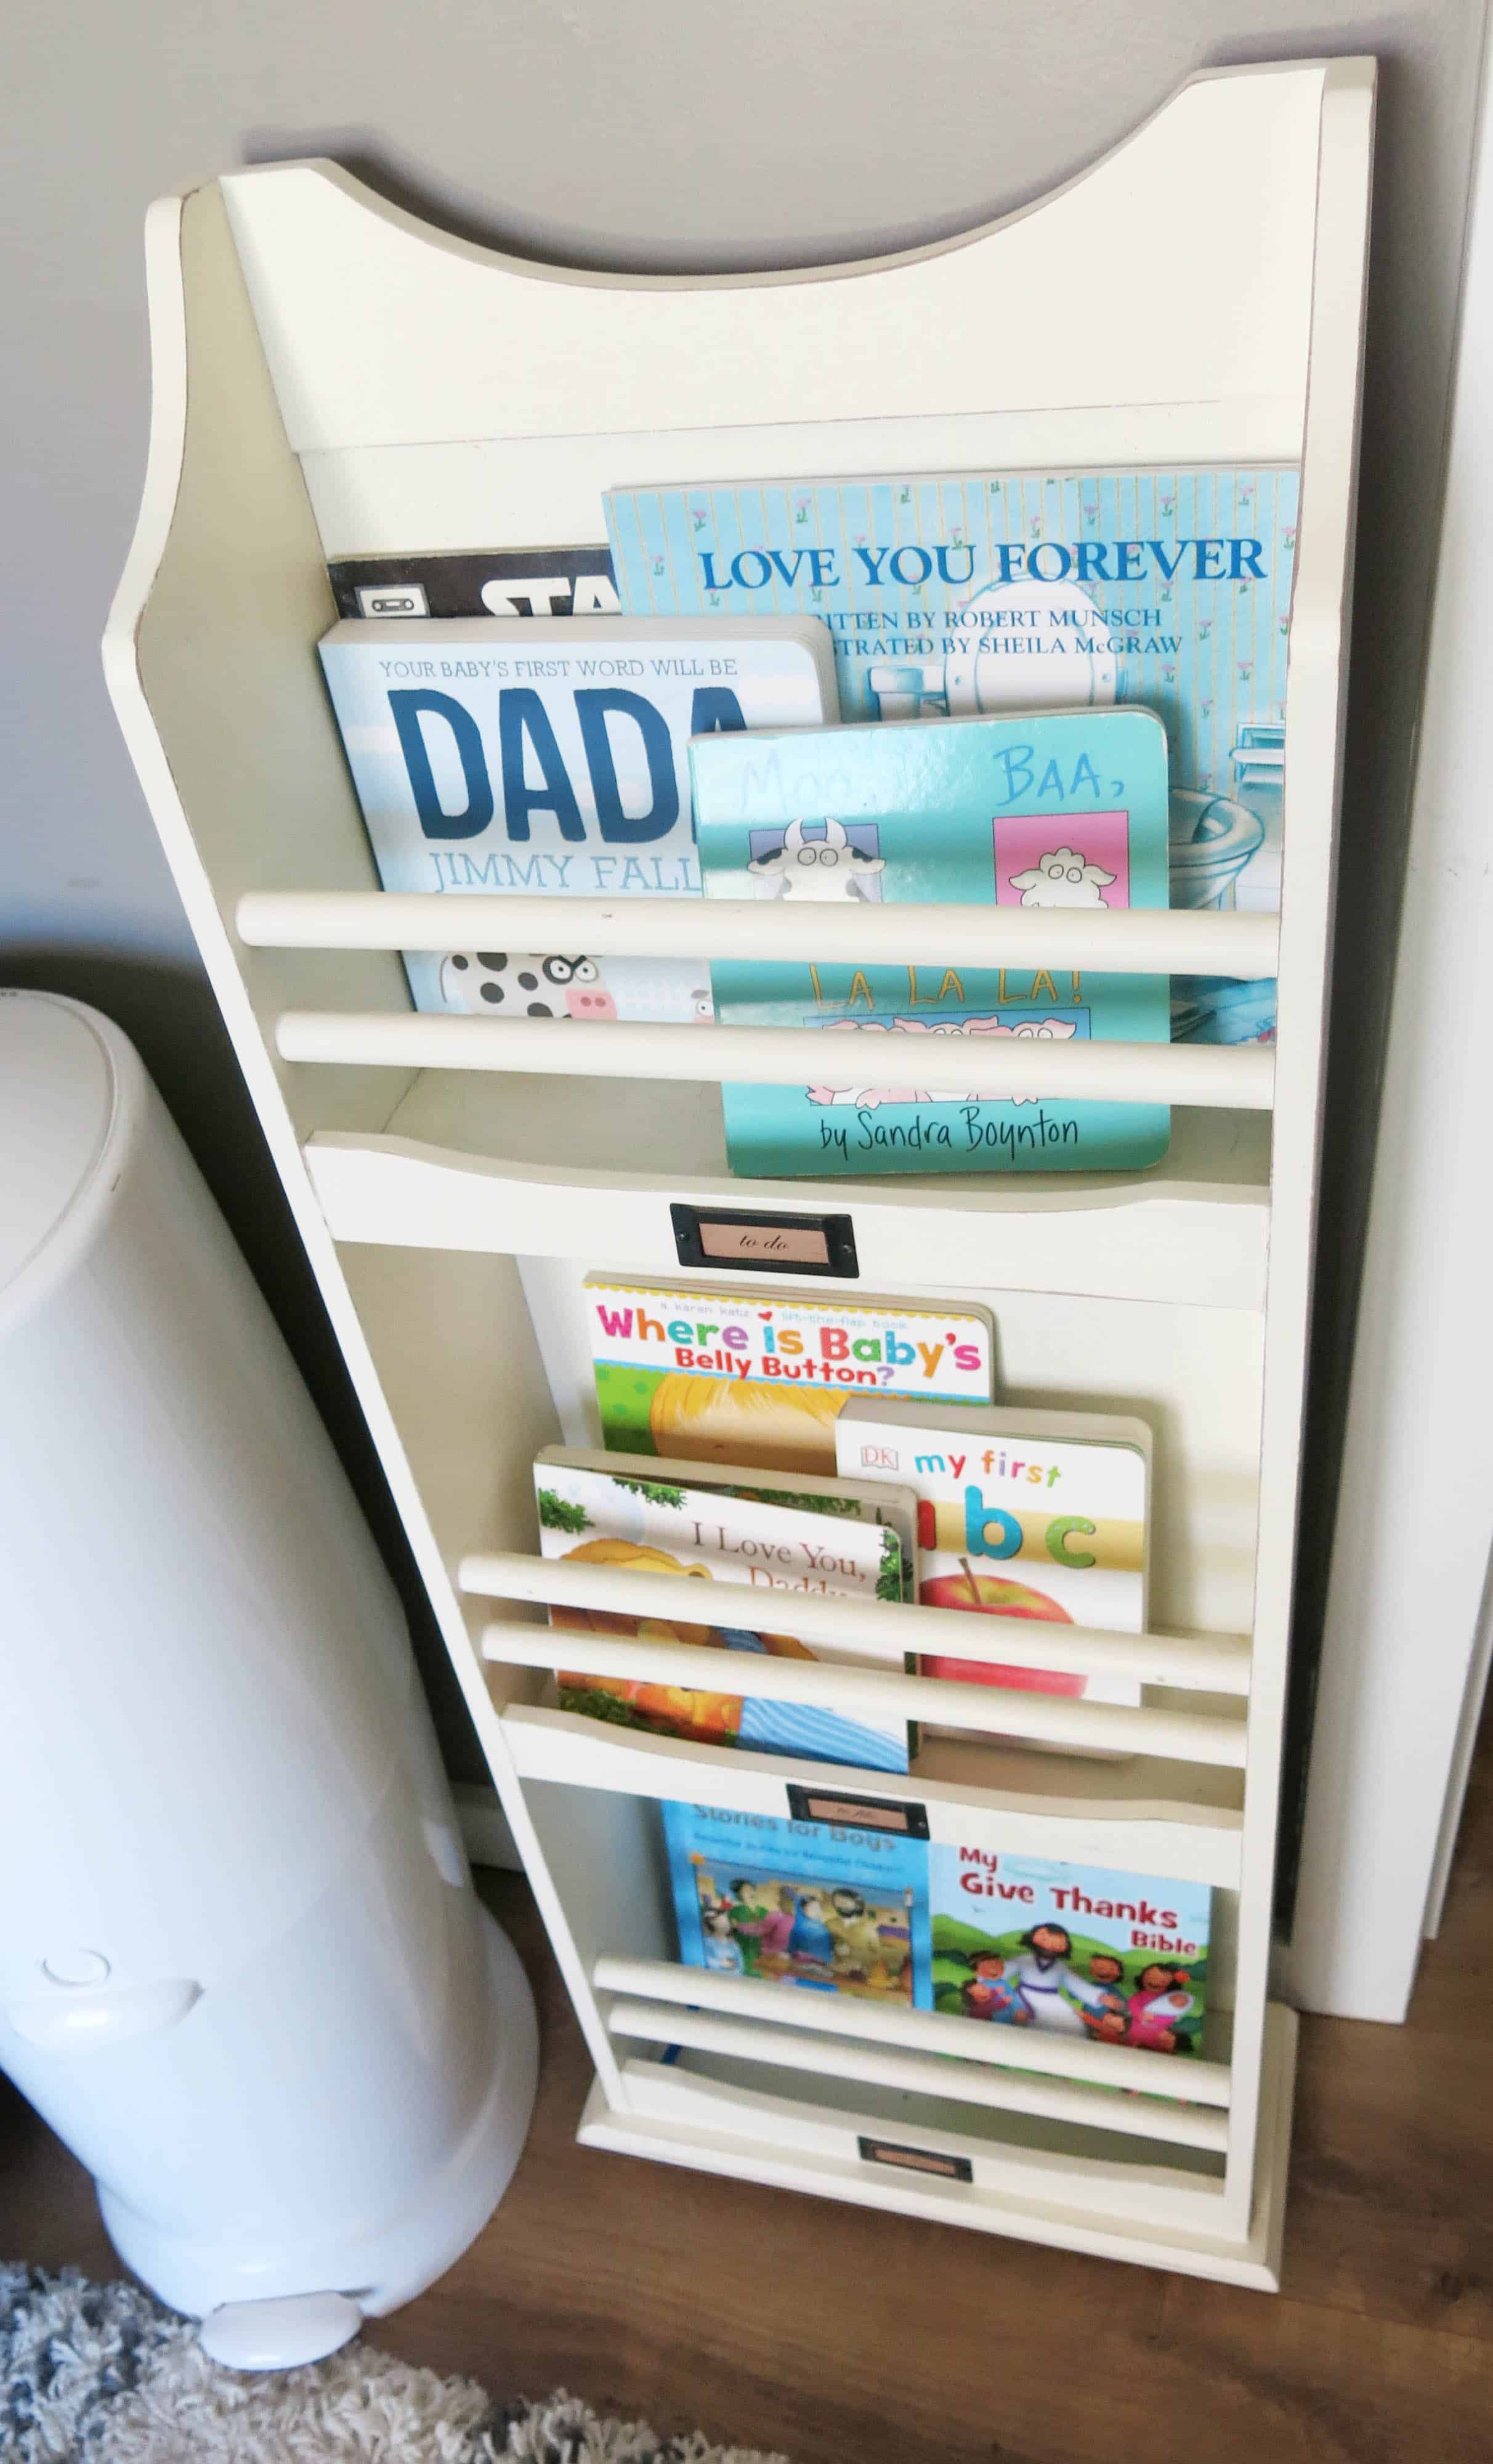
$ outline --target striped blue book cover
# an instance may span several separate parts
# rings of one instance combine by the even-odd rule
[[[622,605],[629,613],[738,617],[744,612],[820,615],[833,633],[842,717],[853,721],[1133,702],[1154,712],[1166,730],[1171,776],[1172,905],[1277,911],[1281,897],[1287,648],[1299,511],[1299,472],[1290,466],[955,475],[614,491],[606,500],[611,550]],[[1267,1041],[1274,1031],[1274,986],[1187,978],[1173,985],[1173,1033],[1177,1040]]]

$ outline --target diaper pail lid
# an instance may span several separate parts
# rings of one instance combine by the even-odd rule
[[[42,993],[0,990],[0,1292],[4,1292],[46,1248],[89,1183],[103,1157],[116,1110],[116,1077],[109,1049],[88,1011],[77,1003]]]

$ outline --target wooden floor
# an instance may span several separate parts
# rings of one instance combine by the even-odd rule
[[[524,1953],[540,1997],[545,2053],[539,2104],[528,2147],[506,2201],[476,2245],[435,2289],[374,2329],[382,2345],[442,2371],[472,2374],[497,2396],[539,2395],[558,2386],[670,2431],[699,2425],[719,2441],[784,2451],[800,2464],[1115,2464],[1133,2457],[1225,2464],[1478,2464],[1493,2452],[1493,1760],[1484,1738],[1444,1932],[1427,1953],[1410,2024],[1403,2031],[1311,2018],[1305,2022],[1283,2294],[1273,2299],[579,2149],[572,2134],[590,2079],[582,2047],[520,1881],[484,1876],[484,1891]],[[118,2275],[82,2172],[0,2081],[0,2255]]]

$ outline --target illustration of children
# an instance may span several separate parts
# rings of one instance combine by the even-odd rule
[[[826,1921],[825,1897],[817,1889],[798,1891],[795,1911],[787,1947],[789,1955],[796,1967],[819,1970],[827,1975],[832,1971],[835,1947],[834,1937]]]
[[[776,1886],[740,1878],[730,1882],[732,1927],[741,1944],[748,1975],[759,1973],[766,1961],[785,1962],[797,1910],[782,1907]]]
[[[742,1948],[733,1933],[731,1910],[724,1903],[716,1903],[702,1913],[703,1965],[709,1970],[739,1975],[745,1972],[745,1962]]]
[[[1019,1986],[1006,1978],[1006,1962],[999,1952],[978,1955],[970,1961],[972,1975],[961,1991],[965,2015],[999,2024],[1027,2027],[1033,2024],[1033,2014]]]
[[[673,1372],[661,1377],[649,1400],[649,1427],[657,1454],[692,1461],[736,1463],[813,1473],[834,1468],[834,1424],[847,1399],[842,1392]]]
[[[1088,1964],[1089,1982],[1098,1990],[1094,1997],[1080,2013],[1092,2035],[1113,2041],[1121,2041],[1125,2038],[1128,2017],[1126,2002],[1120,1990],[1124,1976],[1123,1962],[1112,1952],[1095,1951],[1090,1956]]]
[[[1149,1965],[1136,1979],[1137,1989],[1128,2000],[1129,2027],[1127,2041],[1133,2046],[1172,2053],[1186,2041],[1177,2035],[1178,2023],[1197,2006],[1188,1970],[1158,1962]]]

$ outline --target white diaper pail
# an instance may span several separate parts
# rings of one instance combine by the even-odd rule
[[[523,2145],[537,2077],[534,2006],[515,1954],[476,1901],[395,1594],[324,1431],[264,1303],[132,1045],[109,1022],[74,1001],[0,993],[0,2063],[96,2176],[103,2219],[122,2259],[169,2304],[204,2320],[203,2342],[223,2360],[272,2367],[314,2358],[433,2280],[474,2236],[502,2194]]]

